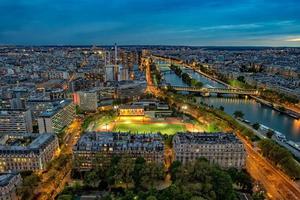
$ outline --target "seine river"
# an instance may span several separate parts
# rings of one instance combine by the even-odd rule
[[[223,106],[225,112],[231,115],[237,110],[241,110],[244,114],[244,118],[248,120],[253,123],[257,122],[275,130],[285,135],[288,140],[291,140],[296,142],[300,142],[300,120],[297,120],[287,115],[281,113],[267,106],[261,104],[252,99],[241,99],[233,97],[220,97],[213,96],[209,97],[197,97],[198,103],[203,102],[209,105],[213,105],[214,107],[218,107]],[[183,86],[187,86],[182,81],[176,74],[166,72],[170,70],[166,65],[160,65],[161,72],[165,71],[164,76],[165,82],[172,85]],[[197,73],[190,70],[186,70],[192,77],[204,83],[204,87],[226,87],[201,75]]]

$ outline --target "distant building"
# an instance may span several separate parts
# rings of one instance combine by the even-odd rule
[[[104,132],[95,132],[91,133],[87,133],[80,138],[76,144],[73,149],[74,154],[73,155],[74,159],[75,167],[80,170],[89,170],[99,165],[109,164],[110,160],[113,156],[127,156],[132,158],[143,157],[146,161],[151,162],[163,163],[164,159],[164,144],[162,136],[158,134],[132,134],[126,133]]]
[[[74,94],[74,103],[78,105],[80,109],[80,110],[85,111],[96,111],[98,107],[98,96],[97,91],[92,91],[92,90],[90,91],[80,91]]]
[[[17,200],[19,199],[16,193],[17,187],[22,183],[22,179],[20,175],[21,174],[11,173],[0,173],[0,200]]]
[[[0,109],[0,133],[25,133],[32,132],[32,119],[30,110],[22,109]]]
[[[235,135],[227,133],[189,133],[187,134],[183,133],[179,133],[174,136],[173,140],[173,144],[175,155],[175,159],[185,164],[198,158],[204,157],[212,163],[217,164],[224,168],[234,167],[238,169],[245,167],[246,152],[243,145],[239,139]]]
[[[115,81],[114,72],[114,70],[115,66],[113,65],[109,65],[105,66],[105,81]]]
[[[66,92],[62,89],[54,89],[56,90],[51,90],[49,94],[51,100],[62,100],[66,98]]]
[[[127,67],[123,65],[119,65],[118,77],[118,81],[125,81],[129,80],[129,71],[128,67]]]
[[[51,109],[47,110],[41,114],[38,120],[39,133],[58,133],[65,127],[71,124],[71,123],[75,117],[75,106],[71,100],[62,100],[60,103]]]
[[[122,116],[144,116],[145,112],[144,114],[144,108],[142,106],[130,105],[123,105],[119,107],[119,115]]]
[[[146,82],[144,81],[136,81],[129,80],[125,81],[119,81],[118,84],[117,90],[118,98],[125,99],[125,98],[136,99],[136,100],[139,99],[140,96],[143,95],[146,89]]]
[[[20,135],[12,134],[7,134],[3,135],[0,139],[0,172],[9,171],[44,170],[49,162],[53,157],[55,152],[59,147],[58,140],[56,135],[47,133],[48,134],[18,134]]]

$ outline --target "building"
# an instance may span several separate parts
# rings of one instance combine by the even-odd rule
[[[130,105],[123,105],[119,107],[119,115],[122,116],[144,116],[145,112],[144,114],[144,108],[142,106]]]
[[[54,89],[49,92],[49,96],[51,100],[62,100],[66,98],[66,94],[65,90],[61,89]]]
[[[0,109],[0,134],[13,133],[31,133],[33,128],[32,127],[32,119],[30,110],[22,109]]]
[[[151,162],[163,163],[164,159],[164,144],[162,136],[159,134],[132,134],[126,133],[104,132],[93,132],[91,133],[87,133],[80,138],[76,144],[73,149],[73,155],[75,163],[75,168],[82,170],[89,170],[96,167],[98,165],[109,164],[110,160],[113,156],[127,156],[133,158],[144,157],[146,161]]]
[[[58,133],[65,127],[71,124],[76,114],[75,113],[75,106],[71,100],[61,100],[56,106],[51,109],[49,109],[44,112],[39,116],[38,121],[39,133]]]
[[[109,65],[105,66],[105,81],[115,81],[114,72],[114,70],[115,66],[113,65]]]
[[[31,111],[33,121],[37,122],[38,117],[45,111],[49,109],[52,109],[58,102],[59,101],[54,101],[46,99],[31,99],[26,102],[26,105]]]
[[[44,134],[7,134],[3,135],[0,139],[0,172],[9,171],[21,171],[34,170],[32,171],[40,170],[44,170],[49,162],[53,157],[55,153],[58,149],[59,145],[57,137],[53,134],[46,133]]]
[[[22,179],[20,175],[21,174],[11,173],[0,173],[0,200],[17,200],[19,199],[16,193],[17,187],[22,183]]]
[[[139,99],[141,95],[143,95],[146,89],[146,82],[144,81],[134,81],[130,80],[124,81],[124,80],[118,82],[117,89],[118,98],[123,99],[127,99],[125,98],[132,99]]]
[[[92,91],[92,90],[90,91],[80,91],[74,94],[74,103],[78,105],[80,109],[80,110],[85,111],[93,111],[93,112],[97,111],[98,105],[98,96],[97,91]]]
[[[246,153],[243,145],[239,139],[233,134],[225,133],[187,133],[179,133],[174,136],[173,140],[173,144],[175,155],[175,159],[185,164],[198,158],[203,157],[210,161],[210,162],[218,165],[224,168],[234,167],[241,170],[245,165]]]

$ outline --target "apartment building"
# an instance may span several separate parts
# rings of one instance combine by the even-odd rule
[[[185,164],[192,161],[202,157],[207,159],[210,162],[214,164],[218,164],[220,167],[227,168],[233,167],[239,169],[245,167],[246,152],[242,143],[234,134],[228,133],[179,133],[174,136],[173,141],[173,146],[175,154],[175,159]]]
[[[44,170],[49,162],[53,157],[55,153],[59,148],[58,139],[55,134],[46,133],[44,134],[7,134],[3,135],[0,139],[0,172],[9,171]]]
[[[89,170],[96,167],[98,165],[104,165],[108,164],[113,156],[127,156],[131,158],[143,157],[147,162],[152,162],[163,163],[164,159],[164,144],[162,136],[159,134],[133,134],[127,133],[105,132],[91,132],[85,134],[80,138],[76,144],[73,149],[74,154],[73,155],[75,165],[75,169],[76,168],[83,171],[85,170]]]
[[[71,124],[76,114],[75,113],[75,106],[71,100],[61,100],[56,106],[52,108],[47,110],[40,115],[38,119],[39,133],[58,133],[65,127]]]
[[[30,110],[22,109],[0,109],[0,134],[13,133],[25,133],[32,132],[32,121],[31,112]]]
[[[20,174],[12,173],[0,173],[0,200],[18,200],[17,192],[16,191],[18,186],[22,183],[22,179]]]

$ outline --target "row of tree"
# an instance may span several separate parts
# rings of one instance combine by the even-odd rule
[[[182,73],[182,71],[180,67],[175,65],[171,64],[170,69],[175,72],[176,75],[180,77],[181,77]]]
[[[294,159],[291,153],[286,149],[282,147],[273,141],[269,139],[264,139],[266,140],[262,140],[259,142],[259,146],[262,152],[263,156],[264,156],[271,160],[274,164],[279,166],[280,167],[291,177],[295,179],[299,179],[300,177],[300,168],[299,166]]]
[[[188,73],[183,72],[181,68],[178,66],[172,64],[170,67],[171,70],[175,72],[176,75],[182,78],[183,82],[190,86],[198,87],[202,87],[203,85],[203,83],[198,81],[190,76]]]
[[[203,83],[198,81],[197,80],[192,78],[189,74],[185,73],[183,73],[181,77],[184,83],[185,82],[187,85],[197,87],[202,87],[203,85]]]

